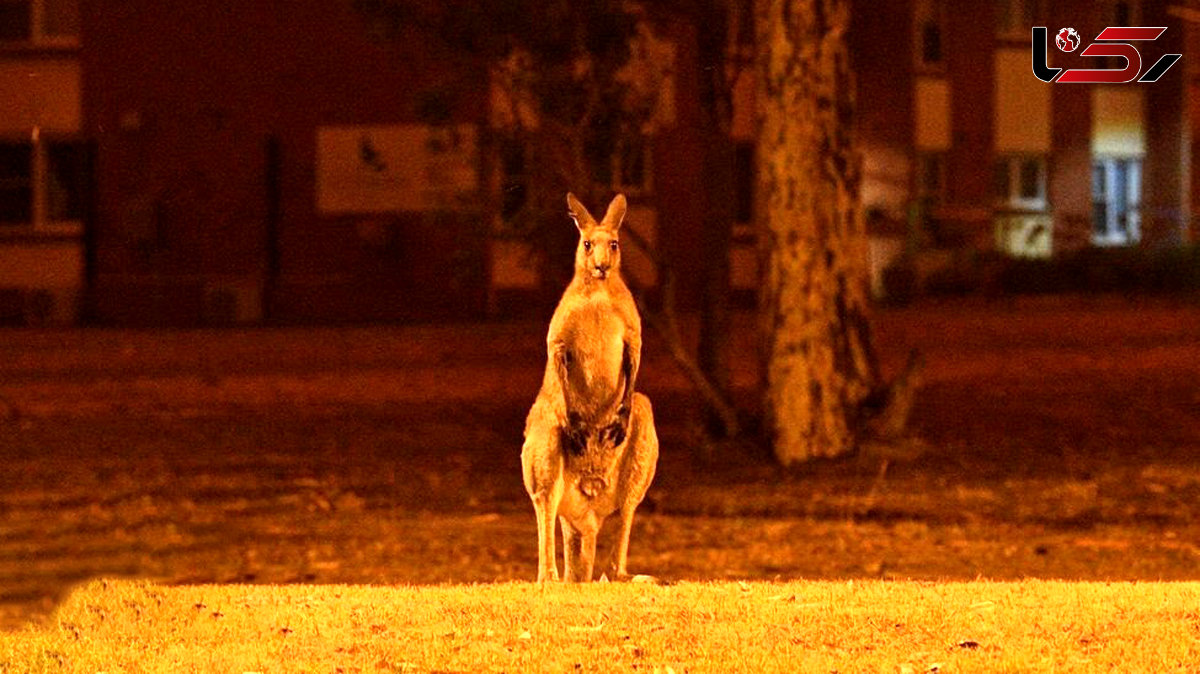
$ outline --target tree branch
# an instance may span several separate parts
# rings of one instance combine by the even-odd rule
[[[716,388],[699,367],[696,360],[687,349],[679,332],[673,311],[664,311],[661,315],[650,310],[639,292],[636,298],[639,309],[653,329],[662,336],[673,359],[688,378],[701,396],[717,414],[727,437],[736,437],[741,432],[736,409]]]
[[[642,236],[628,226],[623,234],[642,252],[648,257],[661,274],[663,291],[661,312],[655,312],[646,304],[643,291],[634,294],[640,312],[652,329],[662,337],[672,358],[680,368],[696,390],[718,417],[725,437],[737,437],[740,433],[740,425],[736,408],[704,372],[686,346],[679,328],[675,308],[674,275],[670,269]]]

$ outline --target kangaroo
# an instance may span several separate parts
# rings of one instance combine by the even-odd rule
[[[538,396],[527,419],[522,457],[524,483],[534,506],[538,530],[538,582],[559,581],[556,553],[556,525],[561,523],[564,545],[564,575],[567,582],[588,582],[592,580],[598,534],[605,520],[614,513],[620,513],[620,528],[605,571],[611,580],[628,580],[627,555],[634,514],[654,477],[659,448],[650,400],[643,394],[634,393],[628,434],[617,444],[611,431],[602,426],[583,431],[581,446],[557,423],[556,416],[546,396]]]
[[[611,409],[616,405],[616,423],[608,429],[618,445],[629,423],[632,396],[639,368],[642,339],[641,321],[633,297],[620,275],[621,254],[618,235],[627,209],[625,196],[619,193],[610,204],[604,218],[598,223],[573,194],[567,193],[569,213],[580,233],[575,259],[575,273],[552,315],[547,337],[547,363],[542,388],[551,390],[563,421],[579,442],[583,428],[611,416]]]
[[[640,363],[641,321],[631,294],[620,277],[620,249],[618,235],[627,207],[623,194],[614,198],[602,220],[597,222],[572,193],[567,195],[569,212],[580,233],[575,262],[575,273],[552,317],[547,336],[547,363],[540,391],[527,418],[522,456],[524,482],[534,506],[538,524],[540,582],[559,579],[555,552],[556,520],[561,519],[565,545],[565,574],[568,580],[591,580],[597,533],[605,518],[620,510],[621,528],[612,571],[615,578],[626,577],[625,561],[633,514],[652,480],[659,449],[649,399],[633,390]]]

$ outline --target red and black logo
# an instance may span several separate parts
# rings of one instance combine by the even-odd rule
[[[1141,54],[1131,42],[1156,40],[1166,31],[1166,27],[1107,27],[1078,55],[1086,57],[1119,57],[1125,59],[1125,67],[1121,69],[1073,69],[1053,68],[1048,66],[1048,32],[1046,27],[1032,27],[1032,71],[1037,78],[1048,83],[1126,83],[1136,81],[1140,83],[1155,82],[1181,58],[1182,54],[1165,54],[1143,73]],[[1080,37],[1074,28],[1061,28],[1055,36],[1055,44],[1064,52],[1073,52],[1079,47]]]

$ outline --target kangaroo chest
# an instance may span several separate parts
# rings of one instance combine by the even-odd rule
[[[565,313],[559,338],[569,353],[567,383],[571,394],[572,406],[587,417],[596,417],[610,411],[621,394],[624,384],[623,369],[627,326],[605,295],[583,301],[572,307]]]

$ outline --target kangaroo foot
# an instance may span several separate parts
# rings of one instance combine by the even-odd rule
[[[605,576],[605,581],[618,582],[624,582],[640,584],[671,585],[670,582],[648,574],[614,574],[609,577]]]

